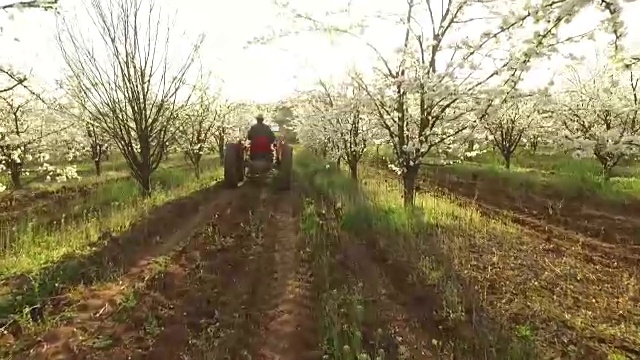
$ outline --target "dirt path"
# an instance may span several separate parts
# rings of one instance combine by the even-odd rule
[[[464,175],[455,173],[443,167],[437,170],[429,173],[425,180],[429,183],[445,189],[463,197],[498,208],[516,213],[523,217],[539,221],[572,231],[597,240],[617,245],[626,245],[631,251],[640,254],[640,202],[630,200],[626,203],[611,203],[594,197],[584,198],[568,198],[559,193],[548,190],[540,190],[514,189],[512,184],[506,183],[504,179],[479,175]]]
[[[505,218],[522,227],[508,225],[515,233],[511,234],[494,226],[490,231],[491,236],[465,236],[464,240],[450,238],[443,246],[455,260],[456,266],[472,284],[476,283],[486,308],[500,324],[514,324],[521,329],[527,329],[527,336],[535,339],[540,355],[546,358],[616,358],[622,354],[630,358],[640,358],[640,339],[634,325],[640,317],[638,282],[640,259],[640,246],[620,243],[623,238],[630,242],[635,219],[622,227],[611,221],[615,210],[596,221],[584,215],[590,205],[566,202],[559,215],[540,208],[542,200],[531,194],[512,194],[506,184],[497,184],[487,180],[468,181],[450,174],[431,178],[430,187],[438,186],[461,205],[476,208],[489,217]],[[608,226],[602,236],[588,237],[593,226]],[[628,213],[627,218],[637,217],[637,213]]]
[[[264,205],[260,195],[260,189],[247,187],[236,190],[233,202],[212,216],[209,221],[170,262],[168,269],[158,277],[160,281],[141,293],[139,297],[143,299],[142,308],[133,311],[148,319],[157,319],[158,333],[146,329],[143,319],[128,331],[136,341],[122,344],[118,351],[127,351],[116,359],[132,356],[154,359],[203,358],[242,358],[242,354],[250,351],[258,330],[257,325],[263,306],[256,300],[267,295],[269,282],[261,278],[271,272],[272,265],[264,250],[271,245],[262,236],[261,209]],[[143,304],[154,297],[161,302]]]
[[[289,193],[277,203],[270,215],[270,221],[264,236],[275,239],[274,260],[276,265],[273,284],[274,293],[261,338],[257,359],[276,360],[322,359],[321,353],[315,350],[318,339],[315,330],[317,323],[313,318],[313,300],[311,296],[311,274],[307,261],[303,258],[304,250],[298,229],[299,225],[300,205],[299,194]]]
[[[172,235],[161,240],[156,251],[140,261],[122,276],[111,281],[71,292],[64,300],[57,303],[56,312],[64,318],[40,338],[18,339],[21,349],[13,354],[15,359],[215,359],[321,359],[321,354],[316,351],[317,337],[312,309],[314,300],[310,292],[311,275],[302,255],[302,243],[298,234],[300,196],[295,192],[274,192],[270,188],[247,184],[236,190],[220,190],[215,199],[196,212],[180,214],[181,224]]]
[[[42,313],[42,326],[51,329],[39,337],[31,337],[38,334],[18,328],[2,339],[3,345],[13,346],[15,351],[14,359],[27,358],[76,358],[82,354],[81,345],[84,337],[91,335],[104,319],[110,316],[121,307],[122,301],[137,282],[149,276],[154,261],[169,253],[182,242],[204,225],[216,208],[226,208],[234,198],[233,192],[223,190],[220,186],[213,186],[167,204],[152,211],[149,216],[118,237],[112,237],[105,246],[86,258],[64,261],[56,266],[57,270],[50,269],[52,275],[67,267],[82,268],[74,282],[59,284],[60,288],[55,295],[38,306]]]
[[[514,222],[529,228],[538,233],[547,234],[550,240],[563,239],[563,247],[578,247],[602,254],[609,259],[623,259],[634,266],[640,265],[640,246],[637,241],[640,233],[640,205],[631,203],[627,205],[622,204],[617,208],[604,204],[590,203],[588,199],[557,199],[532,193],[515,193],[507,185],[488,178],[472,180],[463,178],[445,171],[439,171],[428,175],[426,188],[438,187],[472,202],[486,212],[493,215],[505,216]]]

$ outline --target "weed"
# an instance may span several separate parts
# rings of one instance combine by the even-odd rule
[[[364,323],[368,305],[363,296],[363,285],[353,278],[343,276],[342,269],[335,263],[338,255],[338,229],[334,228],[335,221],[330,220],[327,214],[311,200],[307,200],[301,219],[301,230],[307,239],[314,276],[314,288],[319,300],[318,317],[321,321],[320,325],[322,337],[321,342],[325,359],[340,360],[385,359],[386,349],[383,340],[383,332],[380,328],[375,334],[365,334]]]
[[[21,233],[11,250],[3,255],[0,265],[0,275],[12,288],[0,289],[0,317],[8,318],[22,309],[37,309],[43,300],[58,292],[61,287],[77,278],[106,280],[103,275],[108,273],[111,278],[119,276],[123,272],[112,264],[86,264],[80,261],[67,261],[64,266],[55,267],[62,259],[75,258],[93,253],[139,219],[147,215],[151,208],[158,206],[172,199],[178,198],[199,189],[210,185],[220,175],[216,170],[196,181],[188,174],[170,176],[174,181],[170,188],[157,191],[151,198],[133,197],[111,205],[108,209],[74,221],[66,222],[58,228],[30,227],[28,232]],[[18,280],[22,283],[19,288],[13,288]],[[56,269],[55,271],[44,271],[49,268]],[[172,173],[180,170],[171,170]],[[37,317],[32,317],[37,322]]]

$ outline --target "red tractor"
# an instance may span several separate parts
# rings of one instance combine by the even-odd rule
[[[273,144],[259,140],[252,143],[248,143],[244,141],[239,141],[235,143],[227,143],[225,147],[224,160],[224,183],[229,187],[236,187],[246,179],[253,179],[264,178],[275,170],[276,174],[275,178],[279,188],[287,190],[291,188],[292,172],[293,148],[281,137]]]

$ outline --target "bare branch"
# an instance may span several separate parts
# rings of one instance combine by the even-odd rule
[[[26,8],[41,9],[48,10],[55,9],[58,4],[59,0],[30,0],[28,1],[18,1],[2,5],[0,5],[0,10],[5,10],[21,8]]]
[[[175,136],[178,126],[180,108],[189,102],[192,93],[185,86],[199,52],[199,48],[203,40],[201,35],[192,45],[191,50],[177,63],[171,61],[172,45],[183,39],[175,38],[176,26],[166,19],[155,1],[117,0],[106,4],[99,0],[89,0],[87,11],[98,34],[98,38],[87,38],[86,29],[78,29],[74,19],[62,18],[57,40],[74,84],[69,90],[72,97],[83,100],[78,103],[88,115],[83,121],[90,121],[111,137],[127,161],[133,176],[147,195],[151,192],[151,176],[163,159],[168,146]],[[183,100],[178,98],[179,92],[188,90]]]

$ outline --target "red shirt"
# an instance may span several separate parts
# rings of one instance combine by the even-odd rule
[[[269,153],[272,151],[271,146],[272,145],[267,136],[257,136],[251,141],[250,146],[250,153],[257,154]]]

